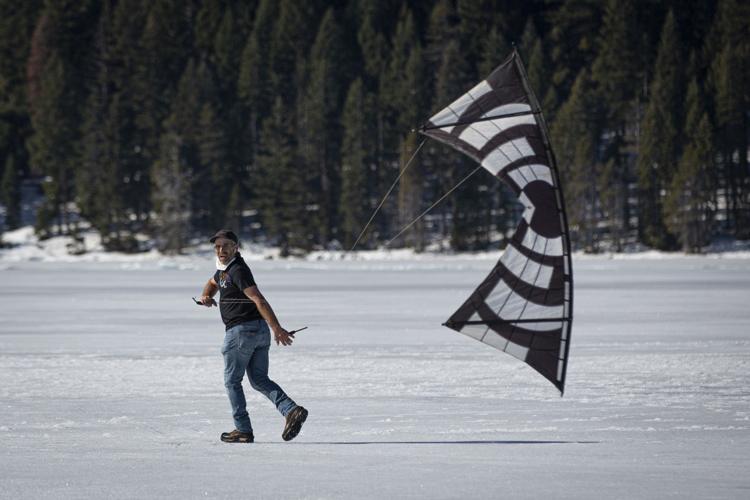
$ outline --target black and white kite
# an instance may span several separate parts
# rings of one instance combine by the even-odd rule
[[[563,393],[565,384],[572,320],[573,283],[568,228],[558,173],[541,110],[528,82],[520,57],[515,52],[484,80],[433,117],[420,129],[421,133],[451,146],[469,156],[511,188],[526,209],[509,244],[491,272],[465,302],[446,322],[446,326],[505,352],[525,362],[553,383]]]

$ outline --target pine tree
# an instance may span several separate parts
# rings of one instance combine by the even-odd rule
[[[549,35],[551,51],[551,59],[554,70],[552,81],[558,94],[564,96],[570,95],[573,84],[583,68],[589,68],[595,58],[597,45],[595,39],[602,24],[602,2],[598,0],[569,0],[562,3],[559,8],[550,13],[550,24],[552,28]]]
[[[220,1],[201,2],[201,5],[195,17],[194,41],[194,47],[204,55],[212,55],[216,34],[224,18],[224,13],[226,9],[226,2]]]
[[[342,182],[339,210],[341,214],[341,232],[346,249],[351,248],[360,232],[364,229],[369,211],[373,209],[368,198],[368,177],[376,166],[373,159],[374,143],[373,125],[370,120],[372,105],[365,94],[362,79],[357,79],[350,85],[342,114],[343,136],[341,154],[342,170],[341,174]],[[359,245],[368,247],[368,238],[364,237]]]
[[[485,0],[458,0],[456,6],[456,11],[459,21],[458,26],[459,44],[467,59],[468,64],[471,68],[475,68],[478,62],[478,58],[481,52],[481,46],[483,38],[480,34],[489,32],[487,9]]]
[[[437,68],[441,62],[444,49],[448,42],[454,39],[458,36],[458,17],[455,11],[453,4],[450,0],[438,0],[435,4],[430,14],[429,19],[426,36],[426,40],[425,57],[431,67]]]
[[[632,114],[632,102],[639,88],[642,78],[640,36],[638,27],[633,21],[636,17],[636,0],[609,0],[605,8],[603,24],[599,35],[600,39],[598,52],[592,67],[592,77],[596,83],[600,92],[600,98],[604,101],[607,121],[616,124],[614,132],[623,136],[626,117]]]
[[[66,103],[64,84],[64,66],[58,55],[53,53],[46,59],[38,82],[39,92],[35,98],[32,110],[32,124],[34,128],[34,134],[29,140],[28,146],[31,156],[32,169],[47,175],[43,186],[46,199],[45,204],[49,221],[55,220],[59,222],[58,233],[63,232],[63,224],[67,224],[67,203],[73,199],[71,180],[72,164],[75,153],[72,147],[74,139],[70,129],[60,129],[60,124],[65,123]],[[41,226],[39,229],[46,233],[50,228]]]
[[[382,121],[380,121],[383,153],[382,158],[383,162],[378,170],[381,192],[386,192],[387,188],[398,175],[401,163],[399,158],[406,155],[401,144],[403,135],[415,126],[414,122],[408,123],[404,112],[412,96],[412,89],[408,86],[416,82],[404,78],[404,71],[414,46],[417,42],[413,14],[405,4],[401,9],[392,42],[392,48],[386,71],[380,81],[379,97],[382,105]],[[398,214],[398,199],[387,199],[381,210],[379,216],[380,227],[384,234],[391,234],[400,226]],[[410,113],[409,120],[413,119],[414,113]]]
[[[554,88],[551,84],[552,76],[551,66],[543,40],[539,36],[533,24],[533,20],[529,18],[522,40],[521,47],[521,55],[527,57],[527,72],[530,85],[541,104],[545,112],[546,119],[550,121],[554,119],[554,113],[556,106]]]
[[[426,93],[434,95],[437,77],[442,64],[444,52],[449,42],[458,38],[459,29],[458,24],[459,20],[452,1],[448,0],[438,0],[431,11],[425,36],[424,57],[428,68],[422,88]],[[491,46],[490,41],[484,46],[491,51],[497,48]],[[494,63],[490,69],[494,68],[505,55],[501,55],[499,60]],[[445,103],[431,103],[433,108]],[[493,59],[497,55],[493,54]]]
[[[214,38],[212,54],[210,60],[218,93],[216,102],[217,124],[225,138],[226,149],[224,153],[225,168],[232,177],[238,180],[244,179],[247,172],[248,159],[252,153],[252,146],[246,139],[248,114],[246,107],[237,105],[239,99],[238,88],[243,48],[250,32],[253,2],[234,2],[225,7],[223,17]],[[248,182],[240,182],[241,189],[238,196],[243,197],[247,191]],[[217,217],[223,219],[223,215],[217,213]],[[226,198],[231,194],[227,189]]]
[[[194,138],[198,162],[196,170],[203,181],[196,186],[195,199],[200,204],[202,216],[196,221],[198,229],[212,230],[211,228],[223,227],[222,225],[227,218],[228,202],[233,190],[241,185],[232,167],[229,155],[229,140],[223,126],[214,101],[206,98],[200,108],[198,120],[199,125]],[[240,200],[235,199],[235,204]]]
[[[420,212],[423,189],[423,177],[419,160],[415,157],[407,167],[407,163],[414,154],[418,146],[416,134],[410,134],[401,140],[400,153],[400,162],[403,168],[407,169],[399,180],[398,197],[398,227],[403,228],[412,223]],[[418,251],[423,250],[425,242],[424,227],[424,220],[419,220],[401,236],[399,241],[405,246],[413,248]]]
[[[389,61],[388,56],[391,52],[391,42],[388,32],[395,18],[400,20],[400,16],[390,16],[387,2],[368,2],[357,4],[360,21],[357,37],[361,50],[363,71],[362,81],[365,98],[372,105],[369,119],[373,125],[372,137],[374,141],[365,143],[369,150],[365,156],[372,158],[373,165],[368,181],[368,199],[375,199],[373,207],[385,193],[393,179],[387,175],[392,172],[393,150],[389,150],[385,147],[387,126],[386,113],[387,100],[381,93],[381,82],[387,69]],[[372,233],[386,235],[390,231],[389,224],[388,209],[381,211],[373,222]]]
[[[219,226],[225,227],[242,229],[242,221],[244,204],[243,191],[241,183],[235,182],[232,187],[229,198],[226,204],[225,217],[225,221]]]
[[[487,35],[483,40],[481,51],[480,61],[478,67],[478,72],[481,77],[486,77],[511,54],[511,50],[503,34],[497,27],[493,26]]]
[[[192,176],[190,172],[186,170],[186,160],[191,161],[183,156],[190,151],[183,147],[184,143],[180,135],[168,123],[161,138],[161,148],[159,158],[153,167],[151,178],[153,185],[152,193],[154,207],[158,215],[155,222],[157,227],[157,245],[160,250],[169,253],[179,253],[184,247],[189,234],[188,230],[192,206],[190,193],[191,189]]]
[[[179,252],[194,228],[206,228],[210,222],[206,220],[209,216],[212,184],[209,171],[200,169],[200,154],[196,142],[200,126],[201,110],[197,105],[202,99],[205,82],[201,81],[201,72],[192,58],[180,78],[176,94],[171,107],[170,113],[163,125],[160,141],[160,155],[151,172],[152,194],[152,201],[157,213],[155,225],[164,236],[159,242],[160,248],[173,252]]]
[[[572,242],[575,247],[582,248],[588,252],[596,252],[600,248],[596,227],[599,216],[599,198],[597,178],[597,160],[596,156],[599,133],[594,108],[591,76],[588,70],[583,70],[578,76],[568,99],[561,107],[551,130],[552,139],[555,149],[566,204]]]
[[[225,218],[226,203],[230,194],[233,171],[228,159],[228,141],[225,130],[220,123],[221,118],[218,111],[220,99],[218,88],[211,71],[205,61],[199,61],[191,69],[189,66],[181,79],[171,116],[184,143],[184,162],[192,177],[191,192],[191,229],[201,232],[214,230]]]
[[[1,0],[0,5],[0,107],[4,115],[10,111],[24,112],[26,103],[25,80],[26,74],[25,67],[30,49],[30,43],[34,28],[34,24],[43,4],[42,0],[35,0],[23,2],[18,2],[14,0]],[[5,144],[0,144],[1,148]]]
[[[138,175],[144,182],[139,183],[139,195],[140,203],[137,210],[144,219],[148,217],[151,207],[151,183],[148,179],[153,164],[162,156],[160,142],[163,124],[169,114],[171,102],[174,98],[178,82],[187,61],[187,55],[191,49],[189,18],[186,14],[189,7],[167,0],[154,0],[147,3],[146,17],[138,44],[139,49],[134,56],[133,97],[135,111],[133,140],[138,150],[138,167],[134,175]]]
[[[112,212],[122,210],[115,192],[119,176],[114,170],[118,162],[115,148],[117,143],[117,117],[112,112],[111,105],[114,88],[111,78],[112,59],[110,55],[112,43],[112,2],[104,2],[93,43],[94,57],[88,71],[94,75],[89,94],[84,107],[82,134],[82,158],[80,166],[76,171],[76,201],[83,216],[100,232],[105,248],[109,246]]]
[[[0,158],[5,159],[10,155],[20,178],[28,171],[28,152],[25,145],[32,132],[29,114],[26,81],[26,66],[30,50],[30,44],[36,20],[43,4],[41,0],[18,2],[14,0],[1,0],[0,5]]]
[[[98,23],[93,46],[95,53],[90,67],[89,96],[83,109],[82,160],[76,174],[77,196],[82,212],[101,234],[104,248],[121,251],[138,251],[138,244],[134,234],[143,229],[150,208],[150,187],[148,173],[153,154],[147,157],[143,155],[146,134],[140,132],[135,120],[140,110],[136,92],[135,77],[138,73],[138,47],[146,14],[138,0],[128,0],[117,3],[105,3]]]
[[[526,22],[518,49],[521,54],[529,58],[535,46],[540,39],[540,36],[535,26],[533,18],[529,17]]]
[[[420,121],[446,106],[460,94],[455,93],[465,91],[460,83],[456,85],[451,79],[452,75],[443,61],[449,43],[455,43],[458,36],[458,18],[453,3],[449,0],[437,0],[430,14],[426,35],[426,43],[423,52],[427,68],[424,84],[420,87],[425,94],[432,97],[431,102],[425,103],[431,111],[423,116]],[[455,157],[450,149],[436,141],[428,140],[420,153],[420,159],[426,177],[425,200],[436,200],[451,188],[451,174]],[[450,226],[449,220],[452,207],[452,200],[448,199],[445,204],[436,208],[432,214],[439,216],[439,231],[441,243],[449,240]],[[464,70],[466,65],[461,65],[459,69]]]
[[[720,2],[714,29],[717,33],[719,46],[711,69],[716,105],[717,144],[721,157],[722,176],[724,181],[728,221],[732,232],[738,238],[750,238],[750,172],[748,172],[748,146],[750,122],[747,117],[750,106],[750,97],[747,90],[750,86],[750,42],[747,35],[747,27],[750,22],[750,7],[747,3],[734,0],[725,0]]]
[[[420,158],[414,155],[418,146],[418,138],[415,132],[407,133],[403,132],[400,144],[399,162],[402,169],[406,169],[400,180],[398,196],[398,210],[399,228],[409,224],[422,212],[422,200],[425,181]],[[417,44],[412,48],[406,65],[404,69],[406,86],[405,91],[409,99],[403,102],[401,126],[405,129],[413,128],[427,112],[424,93],[417,90],[425,78],[426,68],[421,46]],[[425,245],[424,220],[419,220],[412,228],[405,233],[402,240],[408,246],[421,251]],[[407,162],[414,156],[410,164]]]
[[[682,60],[677,30],[673,15],[670,13],[664,23],[653,80],[649,89],[649,100],[641,128],[642,139],[637,164],[639,187],[641,191],[640,220],[640,228],[642,242],[659,249],[668,249],[674,247],[674,237],[667,230],[664,223],[663,208],[663,194],[670,185],[679,160],[681,145],[681,133],[683,83],[681,70]]]
[[[241,101],[251,112],[251,126],[256,128],[258,119],[267,115],[270,109],[269,96],[273,94],[272,84],[270,74],[270,66],[269,55],[277,12],[278,3],[273,0],[261,0],[259,4],[252,30],[245,43],[241,56],[238,80],[238,96]],[[252,137],[257,139],[258,133],[251,128]]]
[[[282,248],[282,254],[287,255],[294,248],[309,250],[311,246],[311,236],[306,214],[304,180],[304,170],[300,166],[294,133],[294,114],[284,105],[281,95],[275,101],[271,115],[263,123],[260,148],[257,159],[259,173],[256,181],[262,194],[259,202],[262,209],[262,218],[268,237]]]
[[[364,74],[363,81],[366,91],[372,91],[377,89],[379,81],[387,65],[387,55],[390,48],[386,34],[381,30],[384,23],[384,2],[360,2],[358,5],[360,21],[357,38],[362,54]]]
[[[237,88],[238,101],[243,125],[240,129],[243,144],[240,150],[245,170],[242,174],[247,184],[246,196],[252,200],[256,196],[263,196],[255,188],[255,183],[248,181],[258,175],[256,157],[260,139],[260,128],[262,120],[269,115],[274,93],[271,80],[269,55],[274,26],[277,15],[278,3],[274,0],[260,0],[251,31],[248,36],[241,55]]]
[[[270,79],[273,90],[273,95],[281,96],[284,103],[294,109],[296,105],[297,90],[306,74],[299,71],[299,64],[305,61],[307,54],[307,49],[313,42],[316,32],[318,17],[314,4],[305,2],[298,4],[291,2],[282,2],[279,7],[278,17],[270,43],[270,62],[271,66]]]
[[[180,246],[193,231],[204,232],[223,225],[230,218],[238,217],[242,206],[234,171],[228,158],[228,140],[225,129],[220,124],[218,110],[219,94],[212,75],[205,61],[197,63],[191,58],[181,76],[170,114],[164,124],[159,162],[154,167],[153,184],[155,189],[154,204],[159,206],[159,224],[163,227],[171,227],[169,249],[179,251]],[[181,176],[180,183],[171,179],[172,174]]]
[[[219,86],[221,91],[221,98],[228,106],[236,97],[236,87],[239,76],[239,62],[241,58],[242,46],[247,32],[239,26],[233,7],[227,7],[213,41],[213,61]]]
[[[632,180],[630,159],[636,138],[632,134],[637,125],[637,103],[635,99],[642,76],[640,49],[640,35],[637,25],[632,21],[637,18],[635,0],[610,0],[606,5],[603,25],[600,32],[599,50],[592,67],[592,77],[596,85],[597,107],[603,114],[601,122],[605,127],[599,133],[605,138],[602,145],[603,153],[601,160],[604,165],[597,180],[602,198],[602,206],[615,250],[620,252],[629,228],[629,186]]]
[[[4,169],[0,186],[0,199],[5,207],[5,225],[7,229],[17,229],[20,225],[20,204],[21,198],[20,185],[20,181],[17,168],[12,155],[9,155],[5,162]]]
[[[95,23],[91,21],[97,14],[97,6],[91,1],[80,2],[63,1],[46,3],[32,37],[27,71],[29,84],[28,95],[31,121],[34,132],[27,142],[32,170],[46,175],[49,181],[44,184],[46,199],[46,215],[43,219],[50,222],[57,220],[59,232],[70,231],[70,204],[75,198],[74,173],[80,161],[79,143],[82,105],[86,94],[86,81],[76,74],[77,69],[85,67]],[[40,231],[46,234],[49,228],[38,225]]]
[[[332,9],[329,9],[322,19],[316,39],[311,49],[309,59],[311,68],[302,105],[304,123],[300,123],[300,135],[305,144],[301,153],[309,172],[308,186],[313,195],[310,201],[317,208],[315,220],[317,244],[326,245],[333,236],[332,231],[337,225],[338,198],[340,191],[340,163],[339,154],[341,147],[340,141],[341,133],[339,119],[340,110],[345,96],[347,67],[351,65],[344,42],[342,31]]]
[[[709,243],[716,209],[716,178],[714,160],[713,132],[705,106],[705,97],[700,90],[698,83],[694,78],[689,87],[687,97],[687,118],[685,122],[685,134],[687,138],[687,144],[671,184],[665,203],[666,223],[672,233],[676,235],[684,251],[689,252],[700,252],[702,247]]]
[[[114,191],[124,212],[113,216],[117,223],[116,231],[118,241],[112,243],[119,245],[121,250],[137,250],[135,234],[143,230],[150,208],[150,185],[148,174],[153,153],[147,157],[143,154],[146,146],[144,138],[150,131],[140,131],[137,122],[137,117],[141,111],[137,89],[139,59],[144,54],[138,49],[147,19],[147,7],[139,0],[120,0],[114,10],[112,22],[112,44],[110,48],[111,66],[109,75],[114,89],[110,106],[114,109],[117,116],[116,149],[117,175],[114,180],[120,185]]]
[[[410,96],[411,91],[403,74],[413,47],[418,41],[416,35],[413,16],[410,10],[405,6],[400,10],[399,18],[392,41],[392,48],[386,70],[380,82],[380,96],[384,102],[386,129],[385,133],[387,138],[385,145],[386,149],[393,151],[403,129],[409,126],[400,119],[400,115]]]

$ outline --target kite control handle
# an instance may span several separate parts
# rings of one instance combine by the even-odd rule
[[[300,328],[296,330],[288,331],[288,335],[293,336],[297,333],[308,328],[307,326]]]
[[[202,302],[198,300],[194,297],[192,297],[192,300],[197,304],[195,305],[204,306],[203,302]],[[215,300],[214,300],[212,305],[217,305]]]

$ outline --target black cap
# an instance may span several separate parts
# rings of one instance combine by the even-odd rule
[[[226,229],[220,229],[216,234],[211,237],[209,241],[212,243],[214,243],[216,239],[223,238],[228,239],[232,241],[236,244],[238,244],[239,240],[237,236],[233,231]]]

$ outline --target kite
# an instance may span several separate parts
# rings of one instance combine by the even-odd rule
[[[511,188],[524,208],[522,217],[506,248],[490,273],[444,325],[522,360],[564,392],[572,324],[573,282],[569,233],[559,175],[542,112],[529,84],[520,56],[515,52],[484,80],[431,118],[418,130],[422,134],[453,147],[471,158]]]

